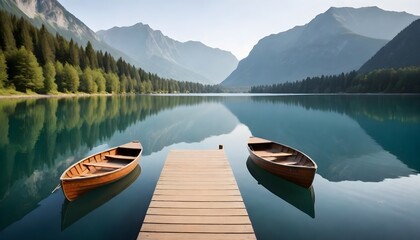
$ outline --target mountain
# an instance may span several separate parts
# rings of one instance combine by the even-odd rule
[[[111,54],[116,58],[122,57],[127,61],[135,65],[139,65],[135,61],[131,59],[126,55],[110,46],[98,38],[94,32],[81,21],[69,12],[56,0],[0,0],[0,8],[13,14],[19,17],[23,17],[37,27],[41,27],[42,23],[46,27],[48,31],[54,34],[56,33],[64,37],[69,40],[72,39],[81,46],[86,46],[87,42],[90,41],[95,49],[98,50],[106,51]]]
[[[287,31],[265,37],[258,42],[251,51],[248,57],[240,61],[236,70],[221,83],[224,87],[250,87],[254,85],[261,85],[300,80],[309,77],[324,75],[331,75],[358,69],[365,62],[400,31],[419,17],[403,12],[395,12],[385,11],[376,7],[368,7],[364,8],[331,8],[327,11],[315,17],[312,21],[305,25],[296,27]]]
[[[412,66],[420,66],[420,20],[416,20],[403,30],[394,38],[382,48],[368,61],[359,69],[359,72],[368,72],[376,69],[387,68],[396,68]]]
[[[192,41],[184,42],[180,42],[172,39],[166,36],[160,31],[153,30],[149,25],[140,23],[127,27],[116,27],[106,30],[97,31],[97,35],[103,40],[113,47],[123,52],[138,62],[145,70],[157,73],[161,76],[178,80],[198,82],[208,84],[217,84],[224,80],[237,66],[238,60],[229,52],[214,48],[211,48],[199,42]]]

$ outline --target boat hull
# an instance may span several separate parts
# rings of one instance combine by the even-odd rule
[[[306,188],[308,188],[312,185],[316,171],[316,163],[314,167],[310,167],[290,165],[285,165],[277,163],[278,162],[269,161],[258,155],[250,148],[250,144],[248,144],[248,150],[251,158],[253,162],[259,166],[267,171],[279,176],[287,180]],[[293,151],[303,155],[311,161],[314,162],[310,158],[295,149],[286,146],[278,143],[272,143],[277,144],[283,147],[286,147],[290,149],[289,151]]]
[[[72,202],[64,200],[62,207],[61,218],[61,229],[63,230],[70,226],[86,215],[107,202],[113,198],[118,195],[126,189],[137,179],[141,172],[141,169],[139,165],[136,165],[134,170],[126,176],[115,182],[101,188],[93,190],[77,200]]]
[[[119,169],[111,171],[107,171],[102,173],[92,174],[89,176],[84,176],[79,172],[83,171],[87,171],[88,167],[81,165],[85,165],[93,163],[102,163],[98,160],[102,160],[106,155],[111,155],[116,153],[119,146],[88,157],[83,159],[78,162],[74,164],[65,171],[60,179],[63,192],[66,198],[70,201],[74,200],[85,193],[93,189],[116,181],[122,178],[127,175],[135,169],[139,162],[141,158],[142,149],[140,148],[137,156],[132,160]],[[74,177],[67,177],[70,172],[76,173]],[[141,147],[140,143],[137,144]],[[76,175],[79,173],[81,175]]]

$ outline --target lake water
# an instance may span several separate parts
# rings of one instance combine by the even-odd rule
[[[34,99],[24,100],[0,99],[0,108],[0,239],[135,239],[139,231],[167,154],[172,149],[215,149],[223,143],[258,239],[420,239],[420,96],[306,96],[302,95],[266,96],[226,96],[128,96]],[[122,180],[91,192],[70,203],[66,201],[61,190],[51,193],[58,183],[61,173],[71,164],[88,155],[136,139],[142,142],[144,150],[139,168]],[[312,188],[304,189],[265,172],[249,160],[245,142],[252,135],[278,141],[301,150],[317,161],[318,169]]]

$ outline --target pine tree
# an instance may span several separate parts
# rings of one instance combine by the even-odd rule
[[[57,85],[55,82],[56,73],[54,65],[52,62],[47,62],[47,64],[45,64],[43,69],[44,77],[44,92],[47,93],[53,93],[57,92]]]
[[[78,66],[80,65],[79,50],[78,45],[73,42],[73,40],[72,38],[69,44],[69,63],[73,65],[74,66]]]
[[[0,11],[0,45],[1,49],[5,51],[9,51],[15,49],[16,47],[15,41],[13,33],[13,24],[12,24],[10,16],[5,12],[4,11]]]
[[[92,46],[92,45],[89,40],[85,49],[85,53],[89,62],[89,66],[93,69],[98,68],[98,63],[95,51]]]
[[[69,61],[68,59],[70,58],[69,49],[69,42],[59,35],[57,33],[55,39],[55,50],[56,48],[55,55],[57,61],[64,62]]]
[[[5,87],[7,80],[8,77],[7,70],[6,60],[4,55],[2,51],[0,49],[0,89],[3,89]]]
[[[50,35],[48,31],[46,29],[44,25],[43,24],[39,32],[39,44],[38,49],[39,53],[38,54],[38,59],[40,59],[40,63],[45,65],[48,61],[55,62],[55,57],[54,52],[52,48],[53,45],[50,43],[49,39]]]
[[[17,25],[15,31],[15,38],[17,47],[19,48],[22,46],[24,46],[28,51],[33,52],[33,45],[32,38],[29,31],[30,26],[28,24],[23,18],[21,18],[18,20]]]

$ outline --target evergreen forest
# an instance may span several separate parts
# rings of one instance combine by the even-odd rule
[[[80,46],[72,40],[68,41],[63,37],[57,34],[55,36],[48,32],[44,26],[39,29],[33,26],[23,18],[19,18],[4,11],[0,11],[0,94],[4,94],[20,92],[25,93],[55,94],[60,93],[135,93],[197,93],[220,92],[219,86],[204,85],[199,83],[178,81],[171,79],[164,79],[155,74],[147,72],[128,63],[122,57],[116,60],[107,52],[95,51],[89,41],[86,46]]]
[[[253,86],[250,91],[252,93],[420,93],[420,67],[413,67],[381,69],[374,70],[368,73],[359,73],[356,71],[352,71],[348,73],[342,73],[338,75],[314,77],[294,82],[289,82],[271,85]]]

